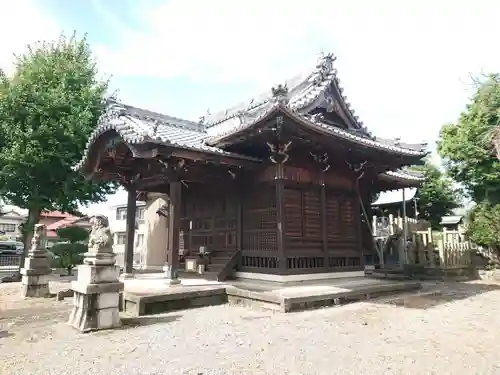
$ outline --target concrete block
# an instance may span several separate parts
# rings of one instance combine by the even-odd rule
[[[114,308],[118,309],[119,307],[119,294],[115,292],[110,292],[112,293],[105,293],[99,294],[97,295],[97,299],[96,308],[100,310],[101,309]]]
[[[49,269],[50,271],[50,261],[49,259],[45,257],[39,258],[31,258],[29,257],[25,259],[24,268],[27,269]]]
[[[22,284],[31,285],[44,285],[49,283],[52,279],[53,278],[49,275],[35,275],[29,276],[23,275],[22,278],[21,282]]]
[[[97,310],[96,325],[95,329],[98,330],[115,328],[121,325],[118,306],[115,307]]]
[[[73,281],[71,284],[71,289],[76,292],[83,294],[91,294],[112,293],[118,293],[124,290],[124,284],[118,281],[114,282],[105,283],[99,284],[83,284],[78,281]]]
[[[118,280],[120,273],[120,266],[101,266],[83,265],[79,265],[78,268],[78,284],[94,284],[114,282]]]
[[[47,284],[26,284],[22,283],[21,286],[21,297],[26,298],[46,298],[51,296],[50,294],[49,285]]]

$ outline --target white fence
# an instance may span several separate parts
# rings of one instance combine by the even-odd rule
[[[0,268],[3,269],[19,269],[20,267],[20,263],[21,257],[18,255],[0,255]]]

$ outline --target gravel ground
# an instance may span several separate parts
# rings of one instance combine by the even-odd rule
[[[70,303],[51,300],[29,302],[29,308],[17,298],[18,284],[0,284],[0,374],[54,375],[127,374],[253,374],[322,374],[326,375],[343,374],[428,374],[481,375],[500,374],[498,355],[500,348],[500,286],[479,282],[463,284],[441,284],[427,287],[436,294],[407,295],[364,303],[289,314],[282,314],[229,306],[208,307],[127,321],[122,329],[82,335],[65,325]]]

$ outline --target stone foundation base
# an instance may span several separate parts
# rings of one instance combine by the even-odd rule
[[[21,297],[26,298],[34,297],[37,298],[43,298],[50,297],[49,283],[50,275],[23,275],[21,282]]]
[[[169,286],[181,286],[181,280],[179,279],[175,279],[167,278],[165,284]]]
[[[101,293],[95,293],[89,294],[78,290],[74,290],[73,303],[73,308],[69,318],[68,324],[81,332],[87,332],[99,330],[115,328],[121,325],[119,314],[119,293],[123,288],[123,283],[116,282],[103,285],[106,290]],[[90,289],[98,289],[99,285],[95,285]]]
[[[78,280],[72,282],[71,290],[74,292],[73,297],[73,308],[69,318],[68,324],[81,332],[87,332],[99,330],[115,328],[120,326],[120,319],[119,315],[120,299],[119,294],[124,288],[124,284],[118,280],[120,268],[113,264],[103,265],[83,264],[78,267]]]

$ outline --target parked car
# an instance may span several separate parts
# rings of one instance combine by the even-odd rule
[[[20,251],[19,250],[16,241],[0,241],[0,255],[20,255],[22,252],[22,247]]]

